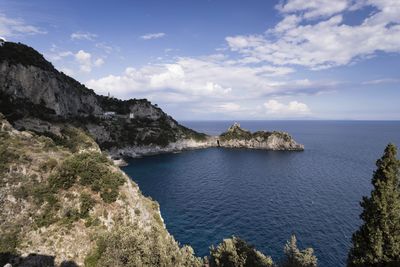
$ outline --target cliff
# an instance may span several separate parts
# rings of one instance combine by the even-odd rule
[[[70,127],[70,132],[75,132],[76,146],[69,149],[55,144],[52,139],[31,132],[14,130],[0,112],[0,267],[9,262],[16,266],[50,266],[62,264],[69,266],[83,265],[92,266],[100,266],[113,259],[110,253],[116,253],[110,245],[123,229],[125,238],[128,238],[134,248],[127,246],[123,249],[131,249],[132,254],[140,252],[140,261],[131,262],[130,266],[153,265],[146,261],[157,261],[164,262],[166,266],[197,266],[201,261],[192,255],[193,251],[190,247],[180,248],[173,238],[166,230],[160,214],[157,202],[143,196],[136,184],[102,154],[96,143],[80,129]],[[148,239],[147,244],[136,244],[142,239]],[[103,244],[104,240],[111,243]]]
[[[118,148],[129,146],[146,146],[150,145],[164,147],[173,142],[180,140],[201,140],[205,138],[205,134],[200,134],[181,125],[157,107],[145,99],[133,99],[124,101],[114,98],[96,95],[93,90],[88,89],[77,81],[58,71],[39,53],[32,48],[19,43],[6,42],[0,48],[0,110],[13,125],[19,129],[26,129],[50,136],[59,134],[46,126],[50,124],[59,123],[71,124],[88,132],[103,149]]]

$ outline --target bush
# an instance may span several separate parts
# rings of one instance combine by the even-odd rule
[[[237,237],[233,237],[229,239],[224,239],[222,243],[217,246],[216,248],[212,246],[210,250],[210,266],[213,267],[270,267],[274,266],[272,259],[258,251],[252,246],[248,244],[243,240]]]
[[[201,260],[193,255],[193,250],[189,247],[179,248],[178,244],[174,241],[172,237],[166,234],[164,229],[153,227],[151,231],[145,231],[136,225],[129,225],[116,228],[111,232],[107,234],[98,240],[95,250],[86,257],[85,262],[85,266],[171,266],[202,266]]]
[[[40,164],[40,168],[45,172],[47,172],[52,171],[56,166],[57,168],[58,163],[56,159],[52,158],[49,159],[49,160]]]
[[[95,200],[92,199],[89,194],[86,193],[82,193],[80,196],[80,217],[83,218],[87,218],[89,215],[90,210],[94,207],[95,203]]]
[[[285,251],[286,258],[283,264],[283,267],[316,267],[317,265],[317,259],[315,255],[313,255],[313,250],[312,248],[308,248],[304,250],[300,251],[297,247],[297,241],[295,235],[292,235],[290,241],[288,241],[284,248],[284,253]]]
[[[46,227],[56,222],[58,219],[56,216],[56,210],[51,205],[47,204],[46,205],[46,206],[42,213],[41,213],[35,217],[35,223],[37,227]]]
[[[118,187],[124,183],[124,177],[119,173],[113,173],[109,168],[109,161],[102,153],[82,153],[80,154],[76,154],[65,160],[58,170],[58,174],[50,177],[49,182],[51,188],[56,190],[61,189],[68,189],[77,182],[82,185],[90,187],[94,192],[100,192],[100,195],[105,202],[108,203],[114,202],[118,196]]]

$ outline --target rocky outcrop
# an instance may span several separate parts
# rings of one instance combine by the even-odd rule
[[[275,131],[271,132],[263,131],[252,132],[242,129],[238,123],[234,123],[227,131],[218,136],[206,136],[203,140],[185,139],[170,143],[166,146],[149,145],[145,146],[129,146],[122,148],[115,148],[110,150],[109,152],[114,158],[123,157],[138,157],[163,153],[178,152],[186,150],[209,148],[210,147],[237,148],[259,149],[268,150],[301,151],[305,150],[303,144],[298,144],[288,133]]]
[[[142,195],[137,185],[123,172],[104,157],[96,143],[87,136],[80,136],[82,143],[92,143],[72,149],[57,145],[49,138],[25,131],[19,131],[13,128],[0,113],[0,257],[0,266],[10,263],[14,266],[84,266],[100,266],[90,255],[93,251],[98,257],[97,244],[100,239],[112,233],[122,226],[136,231],[132,241],[150,235],[156,236],[160,243],[171,253],[171,258],[180,256],[187,260],[200,261],[187,252],[187,246],[183,251],[166,230],[161,216],[158,203]],[[177,264],[174,266],[199,266],[188,264]],[[141,251],[143,257],[147,257],[146,251]],[[156,247],[151,252],[159,253]],[[105,186],[105,190],[100,189]]]
[[[225,132],[221,134],[218,138],[218,142],[220,147],[235,148],[245,148],[256,149],[275,150],[279,150],[300,151],[304,150],[304,146],[302,144],[298,144],[288,133],[275,131],[271,132],[263,131],[259,131],[252,133],[249,131],[242,129],[238,123],[235,123]]]

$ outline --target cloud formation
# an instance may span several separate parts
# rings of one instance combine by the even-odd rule
[[[166,34],[162,32],[158,32],[160,33],[148,33],[139,37],[144,40],[149,40],[162,38],[166,36]]]
[[[11,18],[9,18],[3,14],[0,13],[0,36],[7,37],[13,37],[23,35],[27,35],[46,34],[47,32],[35,26],[27,24],[21,19]]]
[[[92,41],[96,39],[97,37],[97,35],[89,32],[75,32],[71,34],[70,38],[73,40],[87,40]]]
[[[104,64],[104,60],[102,58],[98,58],[95,60],[92,59],[92,55],[88,52],[86,52],[83,50],[79,50],[74,56],[75,60],[79,63],[80,67],[80,71],[88,73],[91,72],[93,67],[99,67],[103,65]]]
[[[318,70],[351,64],[372,56],[379,52],[389,52],[400,53],[400,2],[395,0],[289,0],[281,2],[275,7],[283,17],[274,27],[267,29],[263,33],[229,36],[225,38],[228,49],[220,49],[217,54],[200,57],[179,57],[164,63],[160,61],[136,68],[128,67],[123,73],[110,75],[97,79],[91,79],[86,84],[101,94],[111,93],[116,96],[124,98],[137,97],[146,97],[157,102],[172,104],[190,103],[191,111],[200,114],[206,112],[241,115],[245,113],[248,118],[279,117],[302,117],[314,115],[307,104],[295,100],[298,95],[315,94],[340,87],[345,87],[346,82],[331,80],[314,80],[310,76],[302,77],[305,73],[316,73],[308,70]],[[150,33],[140,37],[145,41],[164,37],[165,33]],[[353,12],[358,12],[359,22],[347,23],[346,16]],[[384,79],[364,82],[365,86],[394,81]],[[285,95],[288,102],[276,100]],[[367,7],[373,12],[364,12]],[[302,73],[296,73],[299,68]]]
[[[188,98],[194,101],[200,97],[214,99],[243,99],[244,94],[248,98],[252,98],[259,97],[265,94],[271,94],[276,93],[285,88],[291,91],[295,91],[296,86],[303,89],[315,86],[317,85],[309,81],[278,81],[279,78],[293,72],[292,68],[282,67],[275,67],[267,65],[256,67],[243,65],[221,55],[212,55],[207,57],[197,58],[183,57],[177,59],[174,63],[150,64],[142,67],[138,69],[130,67],[126,68],[125,72],[119,75],[109,75],[103,78],[90,80],[86,83],[88,87],[95,89],[98,93],[105,94],[112,91],[114,95],[126,98],[139,93],[166,90],[184,95]]]
[[[277,8],[281,11],[284,17],[274,28],[268,30],[263,34],[230,36],[226,38],[231,51],[240,53],[243,57],[259,63],[266,62],[278,65],[299,65],[308,67],[312,69],[320,69],[349,64],[360,58],[372,56],[379,51],[400,53],[400,1],[386,0],[351,1],[347,0],[330,1],[326,0],[290,0],[280,4]],[[367,6],[376,10],[363,19],[359,25],[346,25],[342,12],[353,12]],[[323,18],[317,21],[309,19]]]
[[[311,114],[310,108],[304,103],[303,103],[296,101],[292,101],[287,104],[285,104],[273,99],[266,102],[264,104],[267,114],[274,115],[276,115],[284,117],[289,116],[293,117],[300,116],[300,117]]]

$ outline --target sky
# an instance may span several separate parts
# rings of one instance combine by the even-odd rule
[[[392,0],[199,0],[85,1],[23,0],[0,0],[0,36],[8,41],[21,42],[34,48],[44,55],[56,68],[76,79],[99,94],[108,95],[124,99],[145,97],[178,120],[251,120],[297,119],[371,120],[400,120],[400,0]]]

